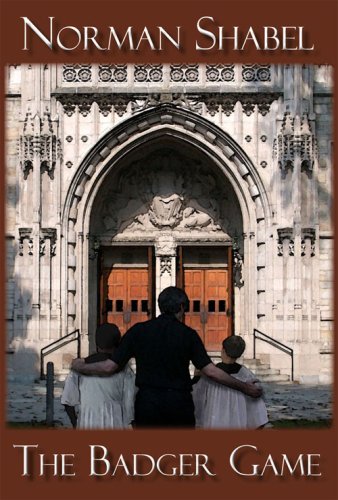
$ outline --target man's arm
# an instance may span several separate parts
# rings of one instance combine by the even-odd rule
[[[77,358],[72,361],[71,368],[77,372],[81,373],[85,375],[91,375],[108,376],[114,373],[119,370],[119,365],[110,359],[94,363],[85,363],[84,358]]]
[[[201,372],[208,377],[217,382],[228,387],[239,391],[245,394],[254,398],[262,397],[262,390],[260,387],[256,386],[254,382],[246,383],[239,380],[233,377],[214,365],[213,363],[210,363],[201,369]]]

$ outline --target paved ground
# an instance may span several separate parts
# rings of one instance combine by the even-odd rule
[[[313,421],[328,420],[332,419],[332,387],[326,385],[314,386],[294,384],[284,384],[264,383],[265,399],[268,410],[270,423],[272,424],[277,420],[296,420],[303,419]],[[46,387],[45,382],[26,384],[10,382],[8,386],[7,407],[7,422],[21,422],[38,423],[46,420]],[[62,382],[56,382],[54,389],[54,414],[55,426],[69,428],[70,426],[68,419],[60,402],[63,384]]]

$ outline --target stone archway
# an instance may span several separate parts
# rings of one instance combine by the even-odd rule
[[[251,330],[256,324],[257,315],[263,317],[264,291],[266,227],[270,217],[268,198],[263,183],[250,159],[226,133],[205,119],[186,110],[178,109],[171,105],[163,105],[158,108],[145,111],[121,124],[100,140],[80,166],[69,190],[64,215],[64,231],[65,239],[64,254],[67,265],[67,276],[65,276],[67,323],[67,330],[71,331],[75,326],[80,328],[83,333],[87,333],[89,328],[87,304],[89,296],[88,282],[90,278],[87,264],[96,244],[90,221],[98,194],[112,173],[118,172],[121,165],[126,164],[128,158],[151,141],[169,140],[191,148],[206,159],[217,174],[220,182],[224,181],[231,187],[240,208],[244,238],[241,250],[236,258],[239,262],[244,254],[247,264],[243,268],[243,279],[245,286],[238,292],[241,311],[246,311],[245,319],[239,315],[240,329]],[[147,219],[148,226],[161,225],[160,215],[153,201],[152,213],[142,212],[133,214],[132,224],[140,224],[140,215]],[[212,219],[210,212],[202,210],[196,206],[185,206],[197,220],[209,217],[208,226],[217,225],[217,221]],[[182,219],[177,223],[178,227],[184,218],[184,209],[176,211]],[[258,301],[249,300],[254,292]],[[213,243],[218,238],[210,238]]]

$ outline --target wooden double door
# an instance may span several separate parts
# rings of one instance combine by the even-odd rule
[[[233,324],[232,281],[232,258],[231,247],[211,248],[206,249],[179,247],[177,258],[177,285],[185,290],[190,300],[189,305],[189,310],[185,313],[184,322],[196,330],[209,351],[220,351],[222,340],[232,334]],[[129,256],[129,262],[122,262],[128,259],[123,258],[123,248],[119,254],[117,248],[101,258],[99,314],[101,323],[106,322],[117,324],[123,334],[135,323],[145,321],[155,316],[155,267],[153,247],[130,249]]]

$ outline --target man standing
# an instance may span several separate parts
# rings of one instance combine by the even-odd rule
[[[190,361],[206,376],[217,382],[242,392],[252,397],[260,397],[262,392],[254,383],[245,383],[237,380],[214,365],[209,357],[201,340],[196,331],[182,323],[184,312],[188,306],[188,297],[184,291],[176,287],[168,287],[159,294],[158,301],[161,315],[155,319],[133,325],[124,336],[119,347],[110,359],[99,363],[87,364],[81,359],[74,360],[71,368],[85,374],[110,375],[123,368],[130,358],[135,357],[136,361],[136,385],[139,389],[136,397],[135,408],[135,426],[140,427],[195,427],[194,407],[191,392],[191,381],[189,369]]]

